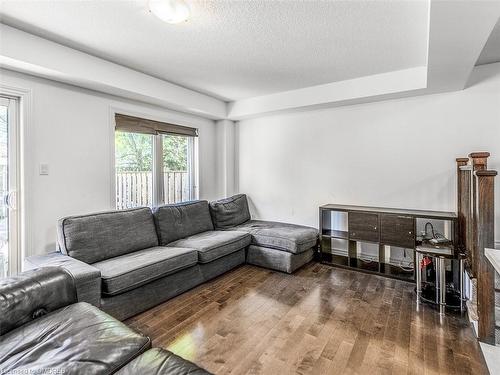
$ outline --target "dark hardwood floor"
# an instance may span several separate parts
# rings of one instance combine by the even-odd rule
[[[440,324],[439,313],[427,306],[422,306],[417,312],[412,284],[368,274],[312,263],[292,275],[285,274],[245,265],[131,319],[125,322],[153,338],[153,346],[161,346],[217,374],[406,374],[488,374],[477,342],[466,319],[456,315],[447,315]]]

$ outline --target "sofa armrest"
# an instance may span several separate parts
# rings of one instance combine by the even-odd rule
[[[47,267],[23,272],[15,276],[6,278],[0,279],[0,336],[33,320],[53,311],[77,302],[77,297],[74,279],[70,273],[65,270],[58,267]]]
[[[25,260],[25,269],[30,269],[42,267],[55,266],[62,267],[68,271],[74,278],[79,302],[87,302],[97,307],[100,307],[101,287],[101,272],[96,268],[79,260],[63,254],[59,252],[54,252],[44,255],[34,256],[30,257]]]

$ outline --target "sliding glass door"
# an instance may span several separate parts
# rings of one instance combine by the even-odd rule
[[[2,277],[19,272],[21,266],[20,253],[18,243],[18,212],[16,202],[16,196],[18,189],[18,174],[17,170],[18,156],[18,100],[11,98],[0,96],[0,277]]]

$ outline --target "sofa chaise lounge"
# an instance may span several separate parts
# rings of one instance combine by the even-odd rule
[[[29,257],[26,262],[26,267],[61,266],[68,270],[75,278],[78,300],[92,304],[120,320],[133,316],[230,270],[246,262],[260,266],[291,273],[312,259],[318,236],[317,229],[281,223],[251,220],[246,196],[241,194],[229,198],[209,203],[205,201],[194,201],[157,207],[152,211],[147,207],[62,218],[58,224],[58,251],[47,255]]]
[[[252,220],[250,214],[246,195],[240,194],[224,199],[211,202],[210,208],[214,225],[216,229],[249,233],[251,237],[251,244],[248,249],[246,259],[247,263],[288,273],[292,273],[312,260],[318,239],[318,232],[315,228],[279,222]]]
[[[159,348],[151,349],[151,339],[134,331],[119,321],[86,302],[78,302],[73,278],[70,273],[60,267],[47,267],[24,272],[12,278],[0,279],[0,374],[7,374],[123,374],[136,374],[202,375],[210,373],[170,352]]]

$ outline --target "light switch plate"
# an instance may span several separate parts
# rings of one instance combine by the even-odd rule
[[[39,165],[39,174],[42,175],[49,175],[49,165],[45,163],[43,163]]]

